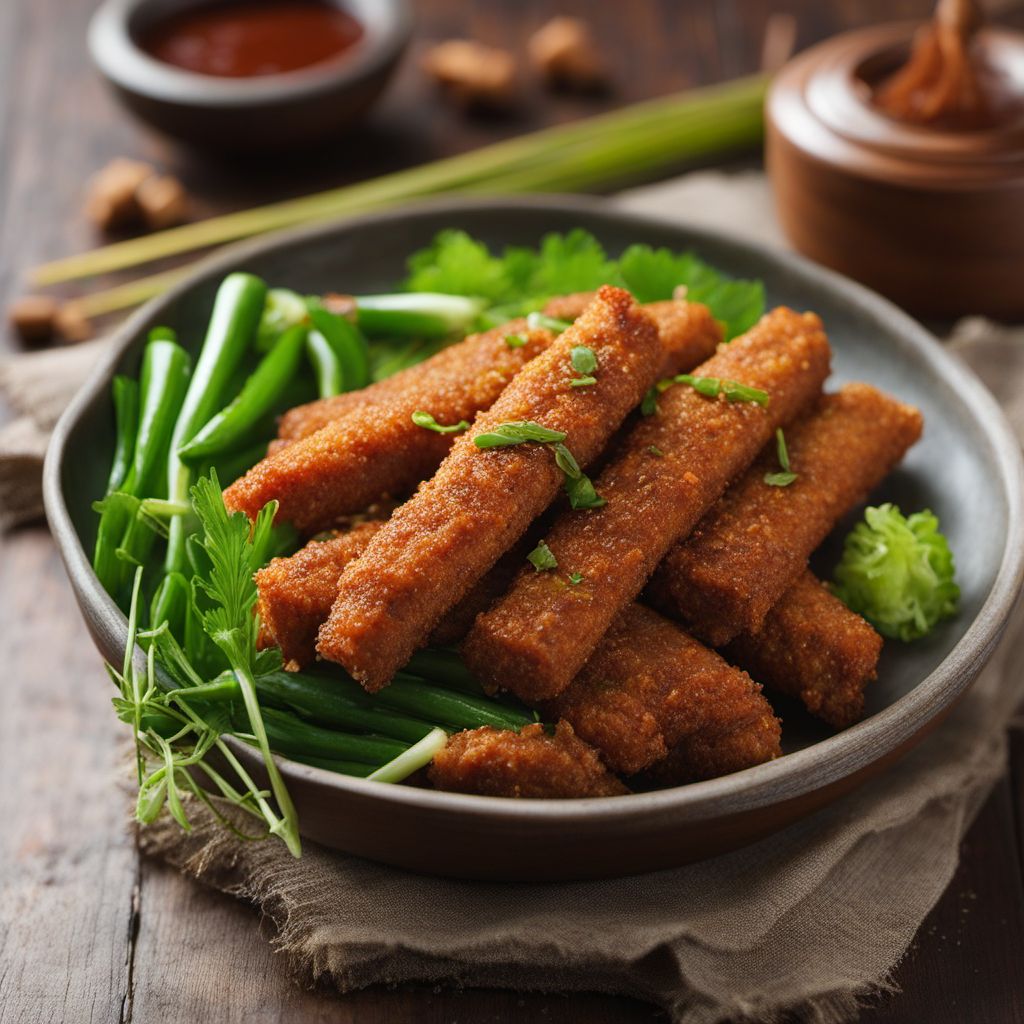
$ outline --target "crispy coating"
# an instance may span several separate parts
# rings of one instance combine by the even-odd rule
[[[759,633],[739,635],[724,651],[728,659],[750,671],[768,687],[801,700],[810,712],[835,728],[846,728],[863,715],[865,686],[877,677],[877,666],[883,643],[882,638],[865,620],[846,607],[806,569],[768,614]]]
[[[402,371],[367,388],[307,403],[285,413],[279,424],[279,439],[270,446],[271,454],[357,409],[397,402],[431,411],[440,422],[456,422],[490,406],[497,396],[494,372],[496,356],[503,376],[510,364],[504,339],[510,334],[524,334],[525,321],[518,320],[452,345],[425,362]],[[665,356],[662,374],[685,372],[711,356],[722,339],[721,329],[705,305],[680,301],[665,301],[645,305],[658,325]],[[585,292],[554,299],[545,307],[546,315],[574,321],[596,293]],[[540,350],[521,348],[511,366],[517,369]],[[530,338],[539,342],[547,332],[526,332]],[[472,412],[455,415],[456,411],[472,406]]]
[[[552,336],[547,330],[530,331],[522,318],[485,332],[474,334],[442,350],[422,363],[409,367],[366,388],[311,402],[292,409],[281,417],[278,429],[279,439],[294,441],[309,435],[356,409],[398,404],[409,414],[418,409],[430,411],[439,422],[447,423],[470,418],[478,411],[490,406],[516,372],[550,343]],[[511,348],[505,340],[509,334],[520,334],[528,339],[528,345]]]
[[[412,413],[421,409],[431,413],[441,425],[471,419],[479,409],[489,407],[521,367],[551,343],[551,332],[527,330],[525,321],[516,321],[475,338],[460,360],[435,363],[440,356],[467,345],[465,341],[422,365],[420,376],[401,374],[405,385],[377,392],[385,397],[378,403],[358,405],[314,433],[268,456],[224,492],[228,509],[243,511],[252,518],[271,498],[279,501],[278,520],[293,523],[300,531],[309,533],[329,527],[339,516],[362,510],[385,494],[396,495],[410,490],[434,471],[450,449],[454,437],[417,426],[411,419]],[[525,346],[510,348],[503,339],[507,333],[520,333],[528,340]]]
[[[321,629],[317,649],[322,657],[340,663],[371,692],[384,686],[444,617],[527,529],[558,493],[564,481],[549,446],[532,443],[482,450],[472,440],[508,421],[533,421],[567,434],[566,443],[582,467],[590,463],[654,380],[662,356],[655,322],[622,290],[606,285],[576,323],[520,372],[490,410],[481,414],[470,431],[460,436],[438,470],[372,540],[366,552],[344,570],[331,616]],[[594,386],[571,388],[570,352],[578,344],[594,350],[599,366]]]
[[[260,619],[259,647],[280,646],[287,668],[296,670],[313,662],[318,629],[327,618],[337,593],[338,581],[346,565],[361,554],[384,522],[380,520],[371,520],[359,524],[326,540],[312,540],[292,556],[275,558],[255,575],[258,596],[257,609]]]
[[[701,777],[713,777],[780,756],[780,726],[757,682],[651,609],[633,603],[617,617],[586,665],[563,693],[541,707],[546,716],[565,718],[583,740],[597,748],[606,764],[618,773],[635,774],[670,756],[680,764],[701,765]],[[724,743],[721,759],[717,760],[716,740],[741,732],[748,738],[745,744]]]
[[[676,545],[661,563],[650,585],[656,606],[672,605],[695,634],[715,646],[721,646],[742,632],[757,632],[769,611],[804,568],[808,558],[847,511],[864,500],[921,435],[922,419],[919,410],[901,403],[864,384],[852,384],[821,398],[812,412],[786,432],[790,463],[798,478],[787,486],[770,486],[764,476],[780,469],[774,440],[743,477],[727,491],[686,540]]]
[[[522,570],[504,598],[478,618],[463,648],[468,665],[486,685],[508,688],[528,702],[556,697],[580,670],[615,617],[637,594],[673,543],[688,533],[738,473],[745,469],[777,428],[799,414],[816,398],[829,369],[829,347],[818,316],[778,308],[696,370],[697,375],[731,379],[769,392],[769,406],[704,397],[688,386],[676,385],[661,395],[657,414],[638,419],[596,481],[596,490],[608,503],[599,509],[563,512],[544,539],[558,562],[558,572]],[[566,576],[575,571],[584,577],[578,585],[569,584]]]
[[[606,769],[595,751],[576,736],[569,724],[560,721],[553,736],[546,733],[540,724],[528,725],[518,732],[484,727],[454,734],[441,752],[436,755],[429,770],[429,779],[437,789],[493,796],[524,798],[569,798],[614,796],[628,793],[626,786]]]

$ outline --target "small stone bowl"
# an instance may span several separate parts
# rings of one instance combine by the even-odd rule
[[[146,53],[137,41],[150,26],[184,9],[208,5],[210,0],[105,0],[92,18],[87,38],[93,61],[119,97],[135,115],[166,134],[197,147],[225,151],[264,152],[325,141],[336,136],[369,108],[388,82],[411,37],[412,17],[407,0],[333,0],[361,24],[364,35],[351,50],[335,59],[292,72],[248,78],[223,78],[195,73],[163,63]]]

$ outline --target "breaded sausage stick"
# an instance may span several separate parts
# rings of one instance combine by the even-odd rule
[[[552,336],[544,332],[525,332],[526,321],[518,320],[450,346],[428,360],[363,389],[308,403],[286,412],[279,423],[279,441],[270,446],[272,453],[355,411],[397,403],[412,411],[423,409],[431,412],[440,422],[456,422],[492,405],[508,377],[540,350],[537,346],[510,350],[518,354],[510,359],[505,338],[516,334],[538,341],[546,334],[549,343]],[[722,339],[721,329],[705,305],[680,301],[663,301],[645,305],[658,324],[665,356],[660,373],[667,375],[687,371],[711,356]],[[566,319],[575,319],[594,293],[578,293],[563,300],[572,304],[572,316]]]
[[[310,542],[292,556],[275,558],[255,574],[257,593],[257,611],[260,617],[259,647],[280,646],[286,666],[292,671],[314,662],[317,632],[330,613],[337,591],[338,581],[346,565],[364,551],[370,540],[383,524],[383,520],[363,522],[326,540]]]
[[[330,526],[340,515],[361,511],[384,494],[400,494],[430,475],[448,452],[453,437],[417,426],[410,418],[417,409],[431,413],[439,424],[447,425],[472,418],[479,408],[489,406],[524,364],[551,344],[551,332],[527,330],[524,320],[477,337],[465,360],[440,367],[423,364],[420,376],[406,377],[405,386],[386,392],[380,404],[357,406],[311,435],[268,456],[224,492],[226,507],[254,517],[267,500],[278,500],[278,520],[293,523],[301,532],[313,532]],[[527,344],[512,349],[504,341],[507,332],[516,328]],[[454,374],[462,368],[468,375],[464,383]]]
[[[616,772],[634,774],[674,755],[680,782],[726,774],[780,756],[780,726],[758,683],[652,610],[634,602],[618,616],[584,667],[560,696],[540,706],[545,716],[565,718],[579,737],[598,749],[605,763]],[[715,742],[730,737],[718,747]]]
[[[801,700],[810,712],[837,729],[851,725],[863,715],[865,686],[876,678],[883,639],[864,619],[846,607],[806,569],[767,615],[759,633],[738,635],[724,650],[725,657],[750,672],[768,687]]]
[[[733,380],[769,393],[769,405],[704,397],[688,385],[676,385],[661,395],[657,414],[641,418],[625,436],[595,485],[607,504],[600,508],[562,513],[544,539],[558,562],[558,571],[534,572],[531,566],[522,571],[505,597],[477,620],[464,646],[464,657],[475,674],[487,685],[508,688],[528,702],[556,697],[583,666],[616,615],[634,599],[671,545],[689,532],[737,474],[747,467],[778,426],[791,420],[816,398],[829,369],[829,347],[818,317],[781,308],[766,315],[754,328],[728,345],[695,371],[695,375]],[[573,572],[583,577],[575,586],[566,577]]]
[[[425,640],[450,608],[456,605],[558,494],[564,478],[549,446],[530,443],[480,450],[473,439],[508,422],[531,421],[566,434],[565,443],[582,467],[590,463],[654,380],[662,358],[655,322],[622,290],[606,285],[576,323],[519,373],[490,410],[479,415],[470,432],[461,435],[439,469],[372,539],[367,551],[345,569],[330,617],[321,629],[317,649],[322,657],[340,663],[370,691],[382,688]],[[591,348],[597,359],[596,382],[588,387],[571,387],[571,351],[577,345]]]
[[[526,726],[520,731],[495,729],[489,726],[454,734],[441,752],[436,755],[429,770],[430,781],[439,789],[465,793],[518,798],[566,798],[622,795],[629,792],[625,785],[605,768],[594,750],[575,736],[570,724],[559,722],[553,735],[548,735],[540,724]]]
[[[921,413],[865,384],[852,384],[821,398],[813,410],[786,432],[789,460],[797,479],[785,486],[771,486],[764,477],[780,468],[776,446],[773,442],[745,475],[722,497],[688,537],[671,549],[650,582],[657,607],[669,605],[696,635],[718,648],[742,632],[757,632],[765,618],[842,515],[865,499],[921,435]]]

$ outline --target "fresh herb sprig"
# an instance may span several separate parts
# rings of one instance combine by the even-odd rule
[[[557,559],[545,542],[542,539],[531,552],[527,555],[527,559],[537,572],[552,570],[558,567]]]
[[[595,352],[589,346],[573,346],[570,355],[570,361],[572,368],[581,376],[569,379],[570,387],[584,387],[596,384],[597,379],[594,375],[598,368],[598,360]]]
[[[578,510],[602,507],[607,502],[598,495],[591,480],[581,470],[575,458],[564,443],[567,436],[565,432],[551,429],[531,421],[510,421],[499,425],[493,430],[478,435],[472,440],[479,449],[513,446],[530,442],[552,445],[556,463],[565,476],[565,488],[572,508]]]
[[[729,403],[750,402],[767,408],[771,396],[763,390],[746,385],[734,380],[712,377],[702,377],[689,374],[680,374],[659,380],[646,394],[641,404],[641,413],[647,416],[654,415],[657,411],[657,397],[675,385],[682,384],[690,386],[700,395],[710,398],[716,398],[721,394]]]

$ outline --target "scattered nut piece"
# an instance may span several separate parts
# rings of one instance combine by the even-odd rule
[[[550,86],[578,91],[592,91],[604,88],[608,85],[608,73],[597,44],[586,23],[578,19],[567,17],[556,17],[549,21],[532,35],[528,43],[528,51],[531,61]]]
[[[63,304],[59,309],[55,318],[55,325],[58,332],[66,341],[76,342],[88,340],[93,334],[92,324],[83,311],[79,303],[73,300]]]
[[[17,333],[25,342],[45,342],[53,335],[54,323],[58,310],[58,303],[53,297],[38,295],[28,295],[15,300],[9,308],[8,313],[10,322]]]
[[[136,188],[135,197],[143,219],[150,230],[158,230],[170,227],[180,223],[186,218],[188,200],[186,191],[178,179],[169,175],[154,175],[143,180]]]
[[[126,225],[138,219],[140,211],[136,192],[142,184],[154,174],[154,168],[149,163],[123,158],[117,158],[95,174],[89,182],[86,204],[86,214],[99,229],[106,231]]]
[[[467,108],[506,109],[514,104],[516,69],[515,60],[509,52],[469,40],[449,40],[433,47],[425,56],[422,65],[425,71],[439,82],[456,102]]]

